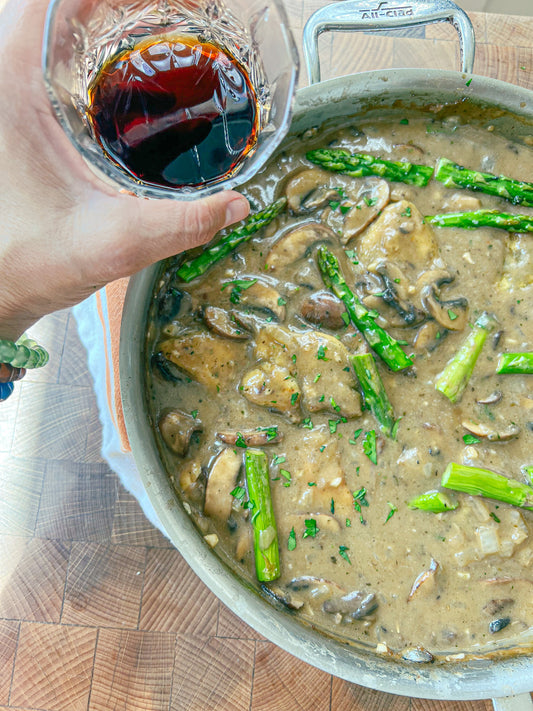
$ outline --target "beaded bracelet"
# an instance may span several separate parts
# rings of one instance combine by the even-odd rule
[[[32,369],[44,366],[49,361],[49,356],[48,352],[34,341],[24,335],[16,342],[5,340],[0,340],[0,402],[4,401],[12,394],[14,387],[13,383],[23,378],[27,369]]]

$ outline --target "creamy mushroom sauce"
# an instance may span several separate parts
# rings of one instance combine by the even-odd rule
[[[397,113],[388,118],[312,130],[286,144],[285,150],[244,190],[256,211],[287,193],[290,209],[200,278],[184,285],[174,276],[181,257],[166,263],[154,297],[149,333],[151,412],[165,465],[181,500],[209,544],[243,579],[254,581],[250,512],[232,491],[243,482],[243,434],[250,433],[268,455],[272,493],[279,537],[282,576],[272,584],[258,586],[271,600],[326,633],[416,661],[530,647],[533,622],[533,513],[490,500],[449,492],[459,503],[458,509],[440,514],[408,509],[407,500],[439,486],[441,474],[450,461],[483,467],[526,482],[521,468],[532,463],[533,396],[530,376],[494,375],[498,353],[533,349],[532,300],[533,237],[491,229],[441,229],[422,224],[421,215],[489,207],[532,215],[532,211],[480,193],[449,189],[433,180],[424,189],[372,178],[355,179],[316,169],[304,157],[309,148],[330,146],[431,165],[442,155],[468,167],[527,180],[533,176],[533,152],[526,142],[511,143],[487,125],[474,126],[459,115],[440,118]],[[392,335],[406,342],[405,352],[414,355],[413,369],[394,374],[380,361],[378,367],[399,422],[396,441],[381,436],[377,422],[361,401],[348,355],[366,347],[361,335],[343,320],[343,307],[327,293],[316,265],[316,247],[324,240],[339,259],[348,283]],[[487,340],[466,392],[456,406],[434,389],[434,379],[457,350],[477,316],[485,310],[496,315],[500,326]],[[504,440],[465,444],[466,422],[482,424]],[[377,465],[363,451],[366,432],[377,433]],[[383,300],[387,285],[396,287],[396,304]],[[361,506],[353,493],[367,490]],[[415,314],[407,326],[405,312]],[[294,528],[295,548],[288,542]]]

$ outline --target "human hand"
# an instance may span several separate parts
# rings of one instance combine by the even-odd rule
[[[40,51],[48,0],[9,0],[0,15],[0,95],[3,101],[0,116],[0,154],[3,160],[0,177],[0,337],[13,340],[43,315],[79,302],[110,281],[136,272],[154,262],[206,242],[219,230],[246,217],[250,208],[245,198],[234,191],[224,191],[196,201],[146,200],[118,192],[101,181],[90,171],[62,131],[53,114],[42,78]]]

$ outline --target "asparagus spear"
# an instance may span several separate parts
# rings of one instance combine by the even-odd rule
[[[500,355],[497,366],[496,371],[499,374],[533,374],[533,352],[525,352],[521,353],[504,353]]]
[[[264,582],[272,581],[280,576],[280,569],[278,537],[271,496],[269,480],[268,463],[266,455],[262,450],[249,448],[245,451],[245,470],[249,498],[253,505],[251,518],[253,531],[256,574],[259,581]]]
[[[286,204],[286,198],[282,197],[264,209],[248,217],[244,224],[222,237],[219,241],[203,250],[198,256],[181,264],[176,274],[183,282],[189,282],[209,269],[212,265],[226,256],[238,246],[249,240],[252,235],[271,222],[284,208]]]
[[[502,175],[500,176],[468,169],[442,157],[437,163],[435,178],[449,188],[464,188],[498,196],[510,201],[514,204],[522,204],[529,207],[533,207],[533,184],[512,179]]]
[[[483,209],[478,211],[457,213],[447,213],[436,215],[425,216],[423,221],[441,227],[457,227],[465,229],[476,229],[482,227],[489,227],[503,229],[511,232],[522,233],[533,232],[533,218],[528,216],[503,213],[496,210]]]
[[[453,500],[444,492],[436,490],[432,490],[418,496],[410,500],[407,505],[411,509],[418,509],[435,513],[440,513],[456,509],[459,504]]]
[[[452,462],[446,468],[442,476],[441,485],[446,488],[474,495],[478,495],[504,502],[533,511],[533,488],[528,485],[501,475],[489,470],[458,464]]]
[[[378,325],[370,313],[352,292],[346,283],[340,271],[338,260],[324,245],[318,248],[318,264],[324,282],[344,304],[348,315],[354,324],[364,336],[369,345],[387,364],[394,372],[410,367],[413,361],[404,352],[397,341]]]
[[[496,318],[485,311],[476,321],[471,331],[462,345],[455,355],[447,364],[444,369],[437,377],[435,381],[435,388],[454,403],[460,399],[468,383],[479,355],[485,342],[487,335],[495,328]]]
[[[307,152],[306,156],[308,160],[330,171],[343,173],[355,177],[359,177],[373,175],[381,177],[390,181],[402,182],[419,186],[426,186],[433,174],[433,168],[429,166],[414,164],[407,162],[395,162],[377,158],[367,154],[351,154],[347,151],[340,149],[318,149]]]
[[[350,356],[350,360],[360,384],[365,401],[380,424],[380,428],[386,436],[395,439],[396,433],[396,423],[392,406],[389,400],[374,358],[371,353],[361,353]]]

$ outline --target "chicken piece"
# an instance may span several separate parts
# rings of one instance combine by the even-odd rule
[[[336,508],[351,507],[353,503],[353,497],[346,483],[345,474],[341,461],[341,457],[337,441],[331,437],[325,426],[318,426],[303,435],[303,447],[306,452],[306,462],[302,468],[292,468],[287,464],[292,476],[291,486],[286,490],[286,495],[293,498],[295,510],[303,511],[330,512],[332,497]]]
[[[384,260],[393,262],[402,268],[410,282],[414,283],[418,275],[429,267],[438,254],[438,245],[431,227],[423,222],[423,217],[414,204],[405,200],[388,204],[383,210],[381,214],[359,238],[357,242],[357,253],[360,260],[370,271],[374,271],[374,265],[382,264]]]
[[[316,331],[309,331],[297,335],[299,348],[296,362],[297,370],[297,376],[302,388],[304,404],[312,413],[327,410],[334,414],[348,418],[361,416],[361,404],[359,392],[355,389],[356,385],[350,364],[348,351],[342,342],[333,336]]]
[[[254,353],[257,360],[277,365],[290,371],[293,376],[296,367],[298,344],[295,334],[288,329],[274,324],[267,324],[258,331],[256,338],[256,343]]]
[[[288,369],[277,365],[265,362],[258,367],[246,372],[241,381],[240,390],[249,401],[255,404],[283,414],[292,422],[300,422],[302,418],[300,407],[301,392],[297,382]]]
[[[204,385],[211,391],[217,391],[217,386],[222,389],[230,385],[236,377],[237,364],[243,361],[245,354],[245,346],[241,343],[218,337],[206,331],[185,334],[179,338],[166,340],[162,343],[159,349],[165,358],[169,360],[192,379]]]

